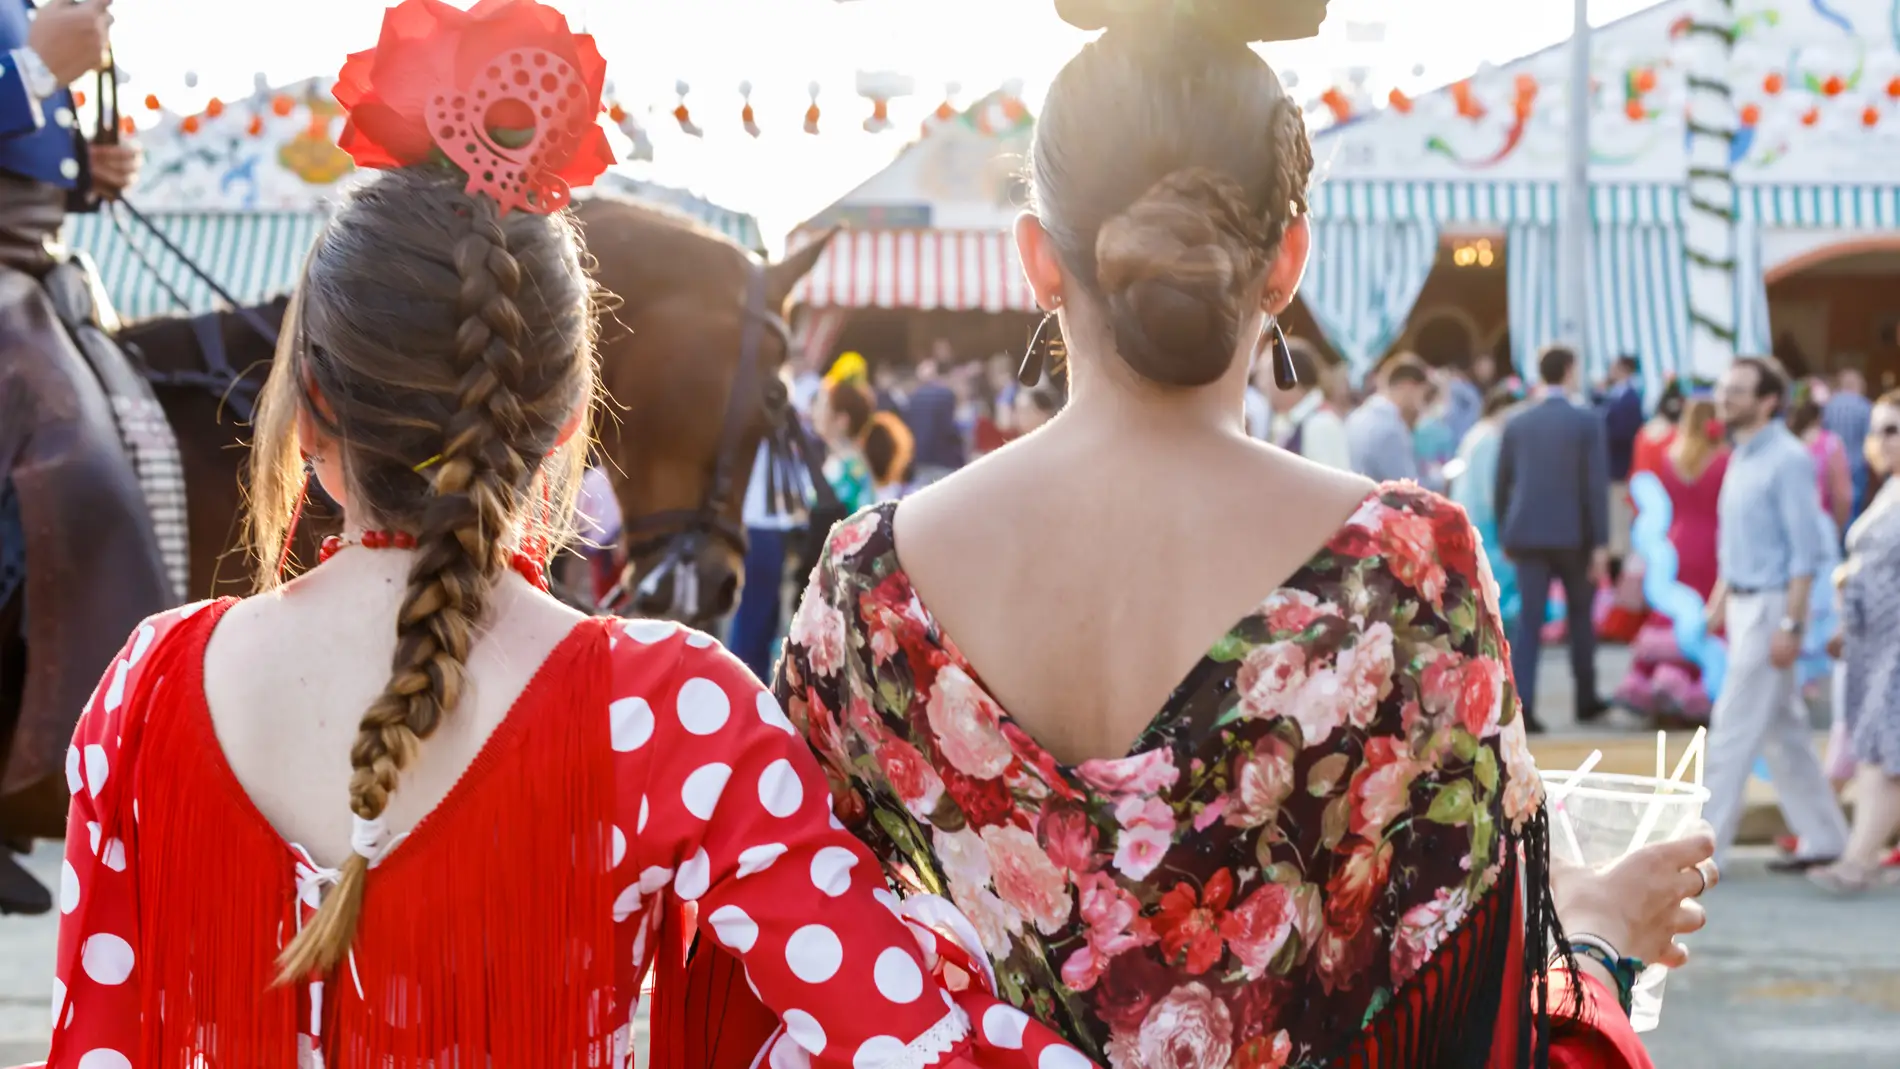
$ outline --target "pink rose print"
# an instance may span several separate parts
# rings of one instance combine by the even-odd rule
[[[1083,991],[1091,989],[1116,956],[1155,943],[1158,937],[1147,918],[1140,916],[1140,903],[1105,873],[1090,873],[1077,878],[1078,908],[1086,929],[1084,933],[1086,944],[1067,959],[1062,968],[1063,982],[1073,990]]]
[[[925,711],[929,725],[937,737],[943,756],[956,768],[972,777],[989,778],[1000,776],[1010,765],[1014,756],[1000,728],[1000,709],[961,668],[951,663],[941,669],[930,691]]]
[[[1399,581],[1413,588],[1421,598],[1436,608],[1440,606],[1447,582],[1447,575],[1436,555],[1435,536],[1431,519],[1409,512],[1389,508],[1382,511],[1378,528],[1381,550],[1388,568]]]
[[[1114,811],[1120,828],[1113,865],[1131,880],[1145,880],[1159,865],[1172,845],[1175,823],[1171,809],[1162,801],[1131,796],[1123,799]]]
[[[1236,687],[1241,696],[1241,706],[1249,717],[1260,719],[1275,717],[1288,713],[1307,678],[1307,656],[1303,647],[1292,641],[1282,641],[1256,647],[1249,651],[1236,674]]]
[[[1501,804],[1505,815],[1514,826],[1535,813],[1543,803],[1544,795],[1541,777],[1530,749],[1521,716],[1500,731],[1500,745],[1504,767],[1504,790]]]
[[[1173,787],[1179,778],[1179,770],[1174,766],[1172,750],[1158,748],[1138,755],[1113,759],[1092,759],[1076,767],[1077,774],[1089,784],[1106,793],[1117,795],[1133,794],[1152,795]]]
[[[1225,1069],[1232,1051],[1232,1019],[1227,1006],[1202,983],[1192,982],[1176,988],[1152,1007],[1140,1027],[1136,1045],[1141,1069]]]
[[[1395,666],[1394,635],[1389,623],[1381,621],[1364,628],[1354,646],[1340,654],[1338,668],[1346,698],[1347,715],[1354,726],[1365,727],[1371,723],[1379,705],[1392,691]]]
[[[1436,717],[1453,719],[1476,738],[1486,738],[1496,733],[1502,715],[1503,667],[1498,661],[1482,657],[1466,659],[1454,651],[1439,654],[1425,669],[1421,676],[1422,695],[1426,709]]]
[[[969,830],[950,832],[933,829],[933,845],[947,877],[952,900],[975,926],[984,950],[999,961],[1010,953],[1014,936],[1023,932],[1024,915],[991,891],[992,869],[986,845],[979,835]]]
[[[1313,671],[1299,691],[1297,699],[1286,713],[1301,727],[1304,746],[1311,748],[1324,744],[1346,720],[1354,705],[1354,695],[1335,667]]]
[[[980,835],[988,852],[996,890],[1000,898],[1026,916],[1045,934],[1053,934],[1067,924],[1073,906],[1063,870],[1051,862],[1028,832],[1009,825],[985,827]]]
[[[1225,916],[1220,923],[1220,930],[1235,958],[1239,960],[1249,980],[1261,980],[1295,929],[1296,909],[1292,893],[1285,885],[1269,883],[1262,886]]]
[[[1374,841],[1380,840],[1390,823],[1409,809],[1411,786],[1423,768],[1414,761],[1410,748],[1404,740],[1384,736],[1367,740],[1364,762],[1354,776],[1351,784],[1352,804],[1350,827],[1352,834]]]
[[[911,815],[921,821],[927,821],[944,794],[944,783],[922,754],[908,742],[893,736],[881,739],[873,751],[893,790]]]
[[[1410,980],[1439,947],[1447,936],[1462,923],[1471,905],[1466,888],[1439,888],[1433,901],[1414,906],[1402,916],[1395,931],[1391,952],[1391,966],[1394,983],[1402,984]]]
[[[856,555],[877,531],[883,518],[873,511],[839,528],[832,537],[832,557],[843,562]]]
[[[1290,745],[1276,736],[1264,736],[1256,753],[1251,757],[1237,757],[1233,771],[1234,789],[1229,796],[1224,819],[1228,825],[1241,828],[1261,827],[1274,822],[1282,805],[1294,788],[1293,759],[1295,755]]]
[[[1321,601],[1316,595],[1302,590],[1282,589],[1269,596],[1262,607],[1268,629],[1275,633],[1301,632],[1322,617],[1338,615],[1337,607]]]
[[[1285,1069],[1292,1054],[1292,1042],[1288,1032],[1283,1029],[1270,1036],[1261,1036],[1245,1042],[1236,1053],[1232,1069]]]
[[[842,612],[820,597],[808,597],[803,599],[791,625],[788,641],[803,648],[812,671],[819,677],[828,678],[835,676],[844,664],[847,640],[846,623]]]
[[[1078,875],[1092,870],[1095,866],[1095,855],[1098,845],[1098,831],[1085,810],[1078,806],[1057,803],[1044,808],[1038,827],[1038,840],[1052,863]]]

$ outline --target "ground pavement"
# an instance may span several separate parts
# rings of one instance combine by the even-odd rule
[[[1738,849],[1720,886],[1708,895],[1711,925],[1689,941],[1696,961],[1668,982],[1661,1027],[1645,1038],[1660,1069],[1859,1069],[1900,1063],[1900,887],[1855,900],[1831,900],[1799,878],[1768,874],[1768,848]],[[43,1056],[49,1031],[51,965],[58,918],[0,918],[0,1067]],[[1632,762],[1653,751],[1653,736],[1580,728],[1570,722],[1569,677],[1558,652],[1551,651],[1540,674],[1540,705],[1553,733],[1537,746],[1554,767],[1577,751],[1601,746]],[[47,843],[28,862],[43,881],[56,881],[59,846]],[[1620,649],[1601,654],[1605,685],[1613,684],[1625,665]]]

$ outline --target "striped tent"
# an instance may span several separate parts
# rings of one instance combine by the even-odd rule
[[[1362,376],[1401,333],[1436,258],[1439,234],[1446,228],[1496,227],[1505,233],[1510,332],[1515,364],[1528,375],[1540,350],[1558,337],[1558,244],[1562,191],[1557,181],[1353,180],[1323,181],[1312,197],[1315,232],[1314,261],[1301,293],[1332,343]],[[1688,356],[1687,273],[1681,238],[1681,189],[1667,184],[1603,183],[1592,189],[1592,235],[1585,372],[1599,375],[1618,354],[1637,355],[1647,381],[1657,382],[1684,366]]]
[[[866,308],[1034,313],[1038,307],[1021,270],[1013,235],[1001,230],[872,229],[841,232],[793,292],[792,303],[815,308]],[[787,243],[794,252],[810,242],[819,232],[801,229]]]
[[[1861,184],[1822,186],[1760,184],[1738,189],[1738,315],[1737,352],[1766,353],[1773,350],[1761,233],[1771,229],[1850,230],[1857,231],[1900,230],[1900,186]]]

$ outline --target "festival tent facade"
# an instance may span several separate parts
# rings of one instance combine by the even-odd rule
[[[331,79],[312,79],[276,89],[261,84],[245,102],[215,103],[196,115],[170,115],[137,136],[147,155],[140,181],[128,198],[164,235],[240,302],[257,303],[292,289],[337,197],[362,175],[335,142],[343,118],[330,93]],[[64,240],[92,257],[121,318],[131,320],[157,315],[208,312],[220,306],[214,293],[152,234],[126,215],[103,212],[70,216]],[[755,219],[683,192],[610,172],[599,180],[594,192],[657,203],[684,214],[756,251],[763,247]]]
[[[891,164],[792,232],[787,247],[795,251],[837,226],[844,228],[793,292],[805,355],[819,365],[837,352],[852,348],[876,359],[919,360],[942,340],[965,357],[1023,348],[1038,311],[1017,259],[1011,227],[1026,200],[1023,169],[1034,119],[1013,85],[992,93],[961,112],[943,107]]]
[[[1389,108],[1336,125],[1315,136],[1320,175],[1313,197],[1314,254],[1300,296],[1329,343],[1360,377],[1397,348],[1438,348],[1427,358],[1460,360],[1490,350],[1528,372],[1541,348],[1557,339],[1561,178],[1566,160],[1568,47],[1562,44],[1413,100],[1395,95]],[[1878,371],[1900,371],[1893,320],[1875,296],[1900,273],[1900,32],[1890,0],[1782,0],[1743,14],[1736,28],[1730,69],[1741,130],[1732,143],[1739,297],[1732,318],[1738,352],[1793,349],[1815,369],[1837,354]],[[1689,0],[1668,0],[1594,32],[1586,366],[1595,377],[1619,354],[1636,355],[1652,388],[1670,374],[1709,375],[1721,369],[1691,367],[1686,219],[1691,209],[1684,47]],[[1827,279],[1818,290],[1782,293],[1782,276],[1803,268]]]

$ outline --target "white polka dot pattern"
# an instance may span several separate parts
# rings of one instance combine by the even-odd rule
[[[731,766],[721,763],[712,763],[699,768],[687,777],[682,789],[682,799],[687,811],[700,820],[710,820],[732,773]]]
[[[794,1008],[786,1010],[780,1015],[788,1036],[809,1054],[822,1055],[827,1045],[826,1031],[812,1015],[802,1010]]]
[[[677,635],[679,631],[678,625],[665,620],[628,620],[622,626],[623,632],[638,643],[650,645],[662,642]]]
[[[694,736],[708,736],[716,733],[725,726],[731,711],[730,700],[719,685],[708,679],[696,677],[687,681],[681,688],[676,701],[678,714],[682,726]]]
[[[768,843],[741,851],[738,857],[738,865],[736,876],[743,877],[762,872],[770,868],[776,860],[789,849],[782,843]]]
[[[737,905],[727,905],[719,908],[710,915],[709,920],[718,938],[723,945],[741,954],[750,952],[759,935],[758,925]]]
[[[134,954],[131,946],[124,938],[108,933],[97,933],[88,938],[81,951],[81,963],[86,974],[96,983],[112,986],[124,983],[134,967]]]
[[[769,765],[759,778],[758,787],[759,798],[766,811],[775,817],[783,819],[792,817],[803,803],[803,787],[796,771],[788,760],[780,759]]]
[[[61,863],[60,878],[59,907],[62,914],[70,914],[79,906],[81,890],[78,874],[69,860]]]
[[[109,773],[109,762],[103,746],[95,743],[85,746],[83,754],[88,792],[96,799],[105,786]]]
[[[994,1046],[1014,1050],[1022,1048],[1024,1033],[1029,1024],[1030,1019],[1024,1012],[1012,1006],[998,1004],[988,1009],[982,1016],[982,1028],[985,1039]]]
[[[702,847],[689,859],[681,865],[674,881],[674,891],[683,901],[696,901],[706,893],[710,886],[711,874],[711,863],[706,850]]]
[[[647,700],[638,696],[616,700],[610,707],[612,743],[613,749],[618,752],[632,752],[644,746],[653,735],[655,725],[653,712]]]
[[[836,898],[849,891],[851,884],[851,870],[858,862],[858,857],[851,849],[831,845],[818,851],[811,862],[811,877],[814,886],[828,897]]]
[[[1071,1047],[1055,1044],[1044,1048],[1037,1062],[1037,1069],[1095,1069],[1092,1063],[1083,1055]]]
[[[874,1036],[860,1045],[853,1057],[853,1069],[884,1069],[899,1062],[906,1054],[906,1044],[895,1036]]]
[[[774,1043],[768,1057],[769,1069],[810,1069],[810,1056],[788,1033]]]
[[[57,1028],[60,1023],[62,1012],[65,1008],[67,989],[65,984],[56,977],[53,981],[53,995],[51,1003],[51,1027]]]
[[[66,756],[65,770],[69,795],[76,795],[84,788],[84,782],[81,775],[81,755],[77,746],[69,746]]]
[[[763,690],[758,693],[756,700],[756,709],[761,721],[769,726],[779,729],[790,735],[797,736],[796,728],[784,712],[780,704],[772,694]]]
[[[131,1062],[127,1057],[118,1051],[107,1048],[96,1048],[85,1053],[79,1060],[77,1069],[131,1069]]]
[[[627,846],[627,840],[625,835],[617,825],[611,828],[611,855],[610,868],[618,869],[625,857]]]
[[[906,1004],[919,999],[923,989],[923,975],[910,953],[898,947],[892,947],[883,951],[876,960],[874,968],[874,980],[877,990],[889,1001],[899,1004]]]
[[[838,937],[827,925],[811,924],[797,929],[787,942],[786,957],[788,967],[797,978],[809,984],[823,983],[836,974],[842,963],[843,949]]]

